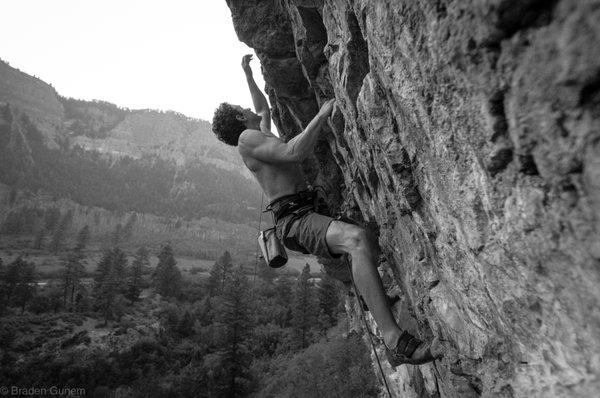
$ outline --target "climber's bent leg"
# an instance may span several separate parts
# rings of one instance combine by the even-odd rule
[[[372,315],[381,331],[390,363],[394,366],[403,363],[421,364],[433,360],[428,343],[423,343],[399,328],[390,309],[380,276],[377,270],[378,246],[372,238],[363,229],[351,224],[335,220],[330,217],[313,212],[309,212],[297,217],[293,213],[276,221],[278,236],[288,249],[316,255],[321,257],[330,259],[338,257],[343,254],[349,254],[352,258],[352,274],[360,294],[368,306]]]
[[[382,333],[382,337],[387,346],[394,346],[402,332],[395,320],[389,306],[387,297],[379,274],[377,270],[378,247],[373,238],[362,228],[340,221],[332,221],[326,233],[326,241],[330,251],[335,254],[349,254],[352,259],[352,274],[357,287]]]
[[[406,363],[418,365],[433,361],[437,357],[442,355],[441,348],[438,342],[423,342],[399,328],[388,305],[387,296],[377,269],[378,247],[373,238],[365,230],[354,225],[338,221],[332,221],[326,233],[326,243],[333,254],[342,253],[349,254],[352,258],[352,274],[358,289],[366,302],[381,331],[386,348],[387,359],[393,367]]]

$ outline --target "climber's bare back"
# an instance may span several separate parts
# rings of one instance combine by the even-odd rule
[[[245,164],[257,180],[267,197],[268,202],[272,202],[276,199],[286,195],[290,195],[300,191],[306,189],[305,178],[299,163],[295,162],[265,162],[250,156],[246,151],[239,150],[240,154]],[[243,132],[243,135],[252,135],[253,142],[259,142],[263,140],[271,140],[275,139],[281,141],[280,139],[272,134],[266,134],[259,130],[250,129]]]

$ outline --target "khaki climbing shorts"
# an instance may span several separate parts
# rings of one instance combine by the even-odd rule
[[[331,276],[345,282],[350,281],[350,276],[346,261],[341,254],[332,254],[326,242],[326,234],[330,224],[335,219],[311,210],[301,215],[289,214],[277,220],[276,226],[277,236],[284,245],[288,249],[306,254],[312,254],[320,258],[326,272]]]

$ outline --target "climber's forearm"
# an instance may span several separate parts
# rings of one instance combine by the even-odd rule
[[[260,114],[265,111],[270,109],[267,101],[264,95],[258,87],[253,77],[251,70],[249,71],[245,71],[247,83],[251,94],[252,100],[256,113]]]
[[[320,112],[311,121],[302,133],[290,140],[287,144],[290,155],[297,161],[300,161],[306,158],[312,151],[317,141],[324,122],[327,120],[328,114]]]
[[[262,161],[270,163],[300,162],[308,156],[312,151],[325,121],[332,112],[335,101],[332,99],[325,102],[317,114],[304,130],[304,131],[286,143],[274,136],[263,134],[255,130],[247,130],[240,135],[238,147],[241,153]]]

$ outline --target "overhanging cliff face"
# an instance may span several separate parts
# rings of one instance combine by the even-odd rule
[[[288,138],[298,133],[315,114],[323,99],[336,97],[338,106],[331,119],[330,132],[305,167],[311,182],[324,185],[338,210],[362,213],[362,218],[378,228],[380,244],[388,261],[384,267],[404,292],[404,302],[396,311],[401,324],[424,337],[436,335],[446,342],[447,355],[434,366],[400,367],[391,375],[393,390],[408,396],[593,396],[600,388],[600,91],[600,1],[489,0],[485,1],[318,1],[228,1],[239,38],[255,49],[260,58],[277,127]]]

